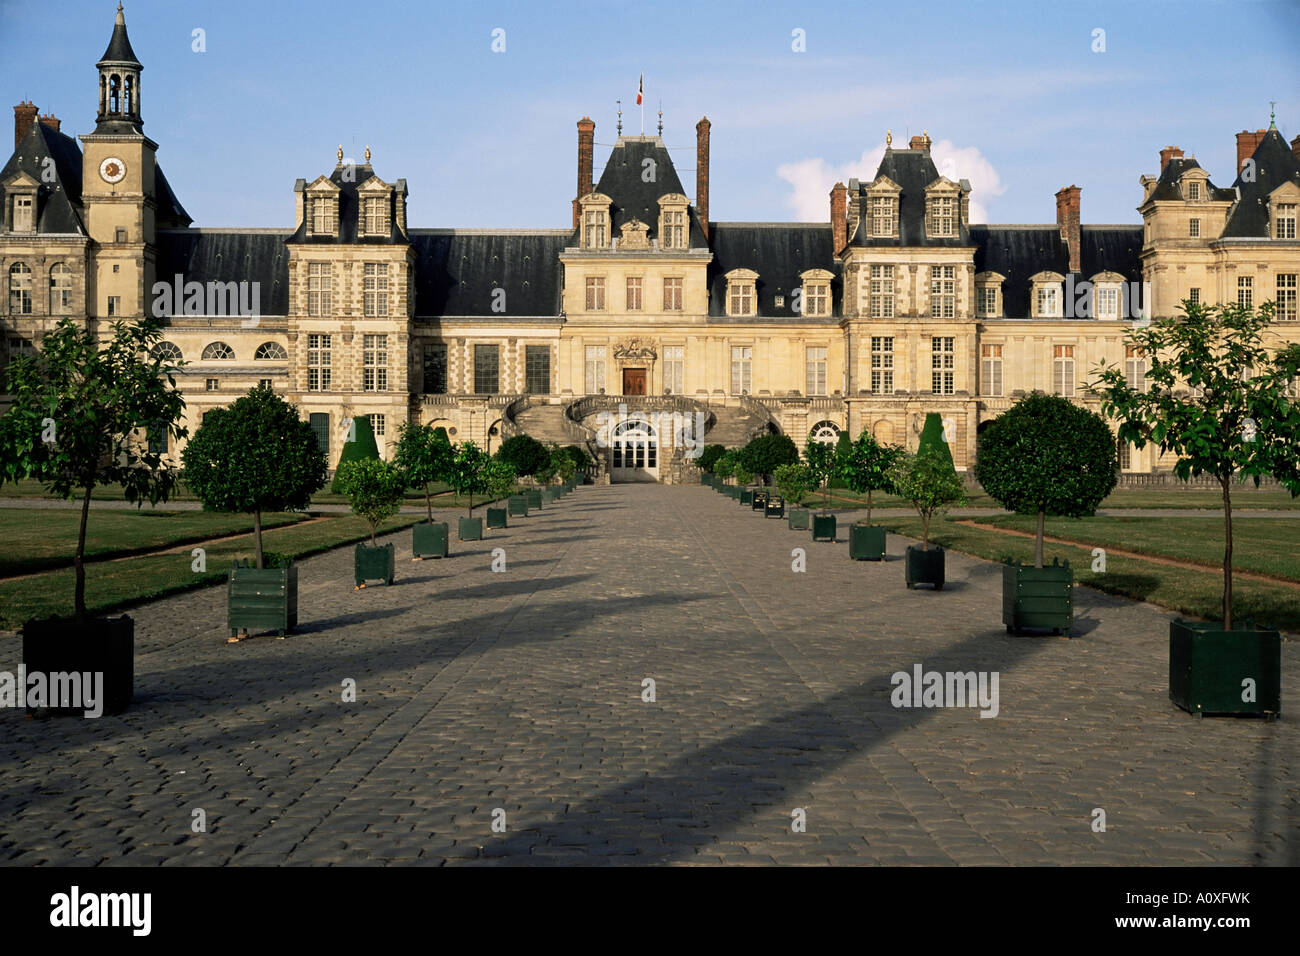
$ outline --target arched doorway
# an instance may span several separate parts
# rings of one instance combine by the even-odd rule
[[[835,444],[838,440],[840,432],[839,426],[830,420],[824,420],[815,424],[810,431],[808,440],[822,443]]]
[[[638,417],[617,423],[613,428],[610,438],[611,460],[611,482],[657,481],[659,476],[659,439],[656,431],[647,420]]]

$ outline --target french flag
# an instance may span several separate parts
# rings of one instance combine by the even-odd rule
[[[644,75],[641,73],[636,101],[636,105],[640,106],[643,102],[643,87]]]

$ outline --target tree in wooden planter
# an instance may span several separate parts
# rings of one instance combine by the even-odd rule
[[[488,507],[486,511],[487,524],[488,528],[506,528],[508,523],[508,509],[505,503],[518,487],[518,477],[512,465],[497,458],[488,459],[484,467],[484,481],[487,493],[492,500],[500,502],[498,507]]]
[[[776,486],[785,500],[791,504],[787,514],[788,528],[807,531],[809,525],[809,514],[807,510],[800,507],[804,498],[815,484],[807,465],[800,463],[787,465],[779,466],[773,473]]]
[[[1037,517],[1034,568],[1010,564],[1004,567],[1003,620],[1010,632],[1028,627],[1067,632],[1073,623],[1072,601],[1073,574],[1067,563],[1044,567],[1043,544],[1045,516],[1089,517],[1116,486],[1118,467],[1116,440],[1101,416],[1064,398],[1035,391],[986,426],[978,439],[975,474],[986,492],[1008,510]]]
[[[41,481],[49,492],[67,500],[81,497],[81,513],[74,562],[73,617],[28,621],[23,626],[23,659],[28,673],[77,672],[103,673],[100,705],[105,713],[118,713],[129,705],[133,695],[133,620],[125,615],[118,618],[91,618],[87,612],[84,562],[86,534],[92,492],[100,485],[121,485],[127,499],[139,505],[167,500],[179,477],[164,453],[147,440],[181,440],[188,432],[178,425],[185,405],[174,379],[175,362],[152,353],[162,338],[158,323],[150,318],[134,323],[112,322],[102,343],[96,334],[65,318],[44,338],[37,355],[16,357],[8,367],[8,390],[13,397],[12,407],[0,418],[0,485],[29,477]],[[76,701],[42,701],[37,707],[29,697],[29,712],[85,714]]]
[[[1182,480],[1208,474],[1219,484],[1223,500],[1224,530],[1222,621],[1214,622],[1171,621],[1170,646],[1170,695],[1176,704],[1194,713],[1261,713],[1274,716],[1280,712],[1280,635],[1276,630],[1238,625],[1233,612],[1233,536],[1231,491],[1234,483],[1271,476],[1294,495],[1300,495],[1300,406],[1294,387],[1300,375],[1300,344],[1281,341],[1271,349],[1264,340],[1275,313],[1274,303],[1264,303],[1258,310],[1236,306],[1205,306],[1187,301],[1182,315],[1131,330],[1127,340],[1149,364],[1143,388],[1129,382],[1122,368],[1102,366],[1093,389],[1102,396],[1102,411],[1119,422],[1119,439],[1141,448],[1152,442],[1164,453],[1177,456],[1173,471]]]
[[[453,457],[453,450],[444,428],[408,422],[401,425],[394,455],[394,464],[405,473],[408,484],[423,487],[426,497],[427,523],[417,523],[412,530],[413,555],[418,558],[425,556],[447,556],[447,523],[434,521],[431,500],[431,485],[436,482],[445,482]]]
[[[899,453],[887,477],[896,494],[912,503],[922,522],[922,543],[920,547],[908,546],[905,557],[905,581],[909,589],[920,583],[932,584],[937,589],[942,589],[945,577],[945,552],[941,546],[930,547],[930,528],[933,517],[950,505],[963,503],[966,499],[965,488],[950,459],[935,447],[922,447],[916,454]]]
[[[394,464],[380,460],[366,458],[343,463],[336,476],[336,481],[343,494],[348,496],[352,512],[366,520],[370,529],[370,547],[360,543],[356,545],[354,568],[356,589],[362,589],[368,580],[382,580],[389,584],[393,583],[395,571],[393,543],[379,547],[376,536],[379,525],[399,512],[408,480],[406,475]]]
[[[726,452],[726,448],[720,444],[711,444],[704,447],[695,462],[697,468],[701,471],[707,473],[716,473],[714,467],[717,461]]]
[[[347,420],[349,434],[342,450],[331,487],[331,493],[343,495],[342,487],[338,478],[338,471],[345,463],[356,460],[380,460],[380,455],[369,416],[362,415]]]
[[[724,482],[733,477],[735,468],[737,464],[737,452],[733,449],[725,452],[716,459],[714,463],[714,473],[720,477]]]
[[[261,513],[306,509],[313,494],[324,486],[327,473],[326,458],[309,423],[300,417],[296,408],[265,387],[255,388],[228,407],[210,410],[182,455],[185,483],[207,510],[252,514],[254,521],[255,567],[232,569],[228,584],[228,624],[233,632],[273,629],[287,631],[296,623],[297,569],[289,562],[278,568],[265,567],[261,523]]]
[[[804,460],[813,481],[813,488],[821,487],[824,492],[823,511],[829,511],[830,488],[829,483],[835,468],[835,448],[832,444],[809,439],[804,449]]]
[[[767,484],[778,467],[799,462],[799,453],[792,439],[786,434],[769,434],[755,437],[739,451],[739,457],[746,470],[762,479],[763,483]]]
[[[867,509],[865,522],[856,522],[850,529],[850,553],[852,558],[879,560],[884,558],[886,543],[885,529],[870,526],[874,491],[891,491],[890,470],[902,452],[898,446],[880,444],[865,428],[857,440],[850,445],[838,463],[839,476],[848,489],[858,494],[866,494]]]
[[[447,477],[447,481],[459,495],[466,496],[468,500],[467,516],[459,520],[459,536],[461,540],[480,540],[482,536],[482,519],[472,517],[474,494],[481,494],[487,491],[487,468],[490,457],[472,441],[463,441],[456,447]]]
[[[526,433],[507,438],[496,452],[496,457],[512,466],[520,478],[533,477],[549,468],[551,461],[551,452],[544,444]]]

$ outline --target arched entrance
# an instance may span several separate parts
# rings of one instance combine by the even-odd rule
[[[659,476],[659,439],[656,431],[646,419],[633,418],[617,423],[613,428],[610,437],[611,460],[611,482],[657,481]]]
[[[815,424],[810,431],[808,440],[829,444],[834,444],[839,440],[840,428],[835,422],[824,420]]]

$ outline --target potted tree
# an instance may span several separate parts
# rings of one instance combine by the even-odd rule
[[[711,444],[703,447],[696,461],[696,466],[699,470],[701,475],[701,483],[716,487],[717,476],[714,472],[714,466],[719,458],[725,453],[725,447],[719,444]]]
[[[737,497],[735,487],[726,483],[733,477],[737,461],[735,450],[728,450],[714,462],[714,472],[723,483],[720,488],[726,495],[733,498]]]
[[[871,526],[872,497],[875,490],[891,491],[890,471],[902,450],[896,446],[880,444],[865,428],[857,439],[847,450],[840,462],[839,474],[846,487],[858,494],[866,494],[867,512],[865,521],[857,521],[850,527],[849,546],[851,559],[883,560],[886,550],[886,532],[884,528]]]
[[[1034,567],[1007,562],[1003,569],[1003,621],[1009,632],[1032,627],[1067,634],[1073,623],[1073,574],[1067,562],[1045,567],[1043,557],[1044,524],[1046,515],[1080,517],[1091,515],[1116,484],[1118,468],[1116,440],[1101,416],[1062,397],[1033,392],[988,425],[979,436],[975,474],[987,493],[1010,511],[1037,516]]]
[[[539,441],[528,434],[519,434],[505,440],[497,452],[497,457],[511,465],[519,478],[532,478],[536,484],[536,476],[550,467],[550,451]],[[527,505],[530,509],[542,507],[542,494],[540,488],[534,487],[525,493]]]
[[[813,540],[823,540],[833,542],[836,538],[836,520],[834,515],[829,512],[830,493],[829,484],[836,467],[836,459],[835,448],[831,444],[809,439],[804,450],[804,460],[815,487],[822,486],[824,494],[822,511],[811,518],[812,530],[811,535]]]
[[[517,478],[513,466],[497,458],[492,458],[485,465],[485,474],[484,478],[488,494],[496,501],[508,500],[517,486]],[[508,524],[508,507],[500,504],[497,508],[489,506],[486,510],[486,524],[489,529],[494,528],[505,529]]]
[[[732,473],[739,490],[738,499],[741,506],[752,506],[754,489],[749,486],[755,476],[745,467],[743,460],[738,452]]]
[[[800,463],[779,466],[774,472],[774,481],[784,500],[792,505],[787,514],[788,528],[798,530],[809,530],[809,511],[801,507],[803,499],[813,487],[813,480],[807,465]]]
[[[457,493],[468,497],[467,516],[459,519],[458,535],[461,541],[481,540],[483,535],[483,519],[472,517],[474,495],[486,491],[486,468],[490,458],[470,440],[459,444],[455,450],[448,478],[449,482]]]
[[[433,521],[431,498],[431,485],[435,482],[444,482],[452,461],[453,451],[445,429],[407,422],[401,425],[394,455],[394,464],[405,474],[409,484],[423,487],[426,498],[427,522],[413,525],[412,538],[413,561],[427,557],[447,557],[449,532],[447,523]]]
[[[1210,474],[1221,488],[1224,520],[1222,620],[1203,622],[1174,619],[1170,625],[1170,698],[1180,707],[1199,716],[1206,713],[1278,715],[1281,701],[1280,633],[1275,629],[1236,620],[1233,609],[1233,557],[1232,488],[1235,482],[1272,476],[1294,496],[1300,493],[1300,406],[1292,390],[1300,372],[1300,344],[1288,343],[1271,350],[1264,343],[1264,333],[1274,316],[1274,304],[1265,302],[1259,309],[1203,306],[1189,301],[1183,304],[1183,315],[1130,331],[1129,341],[1150,363],[1143,389],[1131,386],[1121,369],[1103,367],[1094,389],[1101,394],[1103,412],[1119,421],[1119,438],[1141,448],[1152,442],[1164,453],[1178,456],[1172,470],[1182,480]]]
[[[401,470],[391,463],[376,459],[363,458],[344,463],[336,475],[336,483],[349,499],[351,511],[367,521],[370,528],[370,546],[360,542],[355,545],[354,566],[355,589],[362,589],[368,580],[381,580],[391,586],[395,573],[395,549],[391,542],[382,546],[378,545],[376,535],[378,526],[399,511],[408,480]]]
[[[379,460],[380,456],[369,416],[362,415],[350,419],[349,436],[342,449],[331,486],[331,493],[344,495],[338,476],[338,469],[348,462],[362,459]]]
[[[922,542],[920,546],[908,546],[905,555],[905,583],[910,590],[920,583],[932,584],[937,591],[943,588],[945,577],[945,551],[940,545],[930,546],[930,529],[933,516],[952,504],[964,502],[966,497],[963,483],[955,471],[950,457],[945,457],[940,450],[933,447],[920,447],[915,455],[903,452],[898,455],[888,476],[895,493],[913,504],[922,522]]]
[[[120,713],[133,698],[134,629],[132,617],[102,618],[88,615],[85,594],[85,540],[92,492],[99,485],[120,485],[127,499],[138,504],[167,500],[178,478],[162,453],[151,449],[139,430],[151,429],[155,438],[182,439],[188,432],[178,424],[185,405],[172,373],[175,363],[150,353],[161,339],[158,323],[150,318],[130,325],[115,321],[102,346],[94,333],[65,318],[44,338],[39,354],[14,358],[7,371],[13,404],[0,421],[0,484],[32,477],[44,483],[48,491],[65,499],[81,498],[80,524],[74,562],[73,617],[30,620],[23,625],[23,661],[29,673],[77,672],[104,675],[99,704],[103,713]],[[85,714],[78,701],[44,701],[40,705],[29,698],[28,713]]]
[[[238,642],[237,634],[274,629],[283,636],[297,625],[297,568],[287,556],[277,556],[274,567],[266,567],[261,525],[261,513],[306,509],[313,494],[324,486],[327,473],[326,458],[309,423],[300,417],[298,411],[268,388],[258,387],[228,407],[210,410],[182,454],[186,484],[207,510],[252,514],[254,523],[254,560],[231,568],[227,588],[229,643]]]

